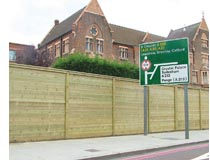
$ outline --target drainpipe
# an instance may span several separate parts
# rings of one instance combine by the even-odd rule
[[[62,54],[62,49],[63,51],[62,46],[62,42],[63,38],[61,36],[60,41],[60,57],[64,56]]]

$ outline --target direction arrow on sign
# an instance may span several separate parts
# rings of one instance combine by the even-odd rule
[[[148,43],[140,44],[140,63],[139,61],[140,67],[140,84],[143,85],[164,84],[185,84],[189,83],[189,64],[188,45],[188,41],[187,37],[182,39],[168,40],[165,41]]]

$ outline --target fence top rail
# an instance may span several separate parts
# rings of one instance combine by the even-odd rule
[[[56,69],[49,67],[45,67],[37,66],[29,65],[21,64],[13,63],[9,63],[9,67],[12,68],[18,68],[32,70],[37,70],[50,72],[63,73],[69,73],[67,72],[69,71],[60,69]]]
[[[111,76],[105,75],[96,74],[84,72],[73,71],[61,69],[57,69],[50,67],[44,67],[38,66],[28,65],[13,63],[9,63],[9,67],[12,68],[19,68],[31,70],[36,70],[48,72],[60,73],[73,75],[77,75],[89,77],[101,78],[108,79],[112,80],[113,79],[120,81],[125,81],[130,82],[139,83],[139,80],[126,78],[120,77]],[[201,90],[209,91],[209,88],[203,88],[199,86],[196,86],[196,87],[189,84],[188,87],[188,89]],[[174,87],[183,88],[183,85],[158,85],[164,87],[164,86],[168,87],[169,86]]]
[[[94,77],[98,78],[111,79],[109,80],[115,79],[123,81],[130,81],[138,83],[139,81],[135,79],[132,79],[120,77],[104,75],[97,74],[84,72],[73,71],[61,69],[58,69],[50,67],[45,67],[29,65],[19,64],[14,63],[10,63],[9,66],[11,68],[19,68],[31,70],[36,70],[49,72],[60,73],[66,74],[69,73],[71,75],[79,75],[89,77]]]

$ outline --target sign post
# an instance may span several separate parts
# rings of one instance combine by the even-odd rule
[[[144,135],[147,135],[148,133],[148,126],[147,128],[148,124],[147,121],[148,123],[148,115],[147,117],[148,113],[147,114],[148,103],[147,105],[148,102],[147,95],[148,97],[147,86],[144,86]]]
[[[185,139],[189,139],[189,115],[188,112],[189,114],[188,105],[188,85],[186,84],[184,84],[184,100],[185,114]]]
[[[140,59],[139,63],[140,67],[140,84],[144,86],[144,123],[144,134],[147,135],[147,90],[146,86],[151,85],[156,85],[177,84],[185,84],[184,90],[185,100],[185,128],[186,134],[185,138],[187,139],[189,138],[189,134],[188,111],[188,94],[187,85],[189,82],[189,67],[188,38],[181,38],[183,39],[168,40],[157,42],[148,43],[140,44]]]

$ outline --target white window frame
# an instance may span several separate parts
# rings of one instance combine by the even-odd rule
[[[50,54],[52,54],[53,49],[52,46],[53,45],[47,47],[47,52]]]
[[[62,45],[62,53],[64,54],[69,53],[69,38],[65,38],[64,40],[63,38]]]
[[[128,47],[120,46],[119,45],[120,55],[120,59],[123,60],[128,60]]]
[[[190,62],[190,64],[193,64],[193,53],[191,52],[189,52]]]
[[[201,52],[202,64],[207,65],[209,64],[209,54]]]
[[[16,51],[14,50],[9,50],[9,61],[16,61]]]
[[[100,54],[102,54],[104,50],[104,40],[102,39],[97,38],[96,41],[96,52]]]
[[[60,42],[56,42],[58,43],[55,43],[55,57],[59,57],[60,55]]]
[[[202,43],[202,47],[204,48],[208,48],[208,39],[205,33],[202,33],[201,39]]]
[[[198,71],[197,70],[193,70],[192,73],[192,82],[193,84],[197,84],[198,82]]]
[[[203,39],[202,40],[202,47],[204,48],[208,48],[208,41]]]
[[[201,78],[202,82],[201,80],[202,84],[209,84],[209,72],[207,71],[201,71]]]
[[[90,37],[86,36],[85,39],[85,50],[89,52],[89,51],[93,51],[93,37]]]

